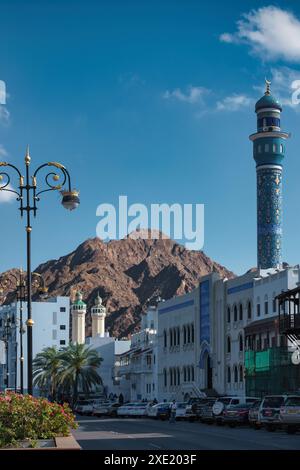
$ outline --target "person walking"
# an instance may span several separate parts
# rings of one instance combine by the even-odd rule
[[[169,423],[175,423],[176,421],[176,414],[177,406],[175,398],[172,403],[170,405],[170,414]]]

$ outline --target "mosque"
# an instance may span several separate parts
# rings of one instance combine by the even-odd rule
[[[282,193],[283,163],[286,151],[286,144],[289,134],[281,130],[281,118],[282,106],[271,93],[270,82],[266,81],[266,93],[256,102],[257,130],[249,137],[253,144],[253,155],[256,166],[257,204],[257,267],[233,279],[221,279],[217,273],[213,272],[201,278],[198,287],[188,294],[159,303],[155,309],[148,312],[155,324],[155,330],[151,329],[151,346],[138,340],[126,344],[105,336],[104,325],[105,311],[100,298],[96,299],[95,305],[92,309],[92,339],[84,339],[84,314],[86,310],[79,295],[72,307],[72,340],[96,345],[106,340],[114,345],[121,366],[118,372],[119,383],[127,383],[125,397],[132,400],[142,399],[172,399],[185,400],[192,396],[202,396],[204,392],[208,394],[260,396],[270,393],[281,393],[300,389],[300,374],[297,366],[293,365],[290,359],[293,350],[286,336],[281,335],[278,326],[277,296],[300,285],[300,265],[292,266],[282,263]],[[143,366],[148,365],[146,382]],[[140,364],[136,359],[145,355],[147,362],[141,359]],[[142,336],[143,330],[138,335]]]

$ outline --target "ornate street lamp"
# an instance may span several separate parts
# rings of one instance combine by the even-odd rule
[[[26,274],[21,268],[16,274],[11,272],[1,279],[0,284],[0,299],[3,295],[5,290],[11,288],[15,288],[16,292],[16,301],[20,303],[19,320],[20,350],[20,391],[22,395],[24,391],[24,381],[23,368],[24,364],[23,345],[23,335],[26,331],[24,327],[23,320],[23,304],[26,300],[27,295],[26,282]],[[39,297],[43,299],[47,298],[48,294],[48,289],[45,285],[43,277],[37,272],[33,272],[31,277],[32,279],[32,286],[36,288],[38,293]],[[17,358],[16,360],[16,378],[17,376]],[[17,392],[17,385],[14,386]],[[16,342],[16,349],[17,347],[17,340]]]
[[[9,315],[10,314],[7,314],[4,321],[3,328],[3,332],[2,341],[3,341],[5,345],[6,357],[6,376],[5,383],[7,389],[9,386],[9,353],[9,347],[8,349],[9,340],[11,333],[11,319]]]
[[[28,371],[28,393],[32,395],[33,391],[32,356],[32,328],[34,323],[32,319],[32,288],[31,265],[31,233],[32,229],[31,222],[31,213],[36,217],[37,207],[37,203],[40,199],[40,195],[46,192],[57,190],[61,192],[62,198],[62,204],[66,209],[71,210],[77,208],[80,203],[79,196],[79,192],[71,189],[71,181],[69,172],[62,164],[55,162],[51,162],[45,163],[37,168],[31,176],[29,170],[31,160],[28,147],[25,158],[25,178],[17,167],[7,162],[0,162],[0,167],[7,167],[12,169],[17,173],[19,182],[18,191],[9,187],[11,179],[8,173],[0,171],[0,191],[7,191],[16,194],[16,200],[20,203],[19,208],[21,217],[26,214],[27,261],[27,319],[26,323],[27,327],[27,349]],[[44,177],[44,189],[38,191],[37,180],[40,171],[50,167],[53,169],[49,172]],[[54,182],[49,182],[51,177]]]

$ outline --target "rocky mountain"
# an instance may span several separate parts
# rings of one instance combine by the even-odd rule
[[[191,251],[167,238],[153,239],[144,239],[137,236],[106,243],[97,238],[87,240],[81,244],[72,252],[56,260],[50,260],[38,266],[35,270],[42,275],[51,295],[73,295],[77,289],[81,290],[89,307],[93,304],[94,298],[99,292],[108,311],[108,315],[106,324],[110,332],[120,337],[126,336],[138,329],[141,315],[146,308],[147,300],[154,295],[159,295],[165,299],[188,292],[198,285],[200,277],[212,271],[216,271],[223,277],[231,278],[235,275],[219,264],[213,261],[201,251]],[[87,315],[87,333],[90,333],[91,317]],[[11,299],[11,295],[7,295],[6,302]]]

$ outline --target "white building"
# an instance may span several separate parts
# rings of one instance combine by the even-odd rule
[[[120,383],[125,391],[124,398],[133,401],[145,399],[151,401],[158,397],[158,344],[157,340],[158,314],[156,305],[150,305],[146,313],[142,315],[141,324],[141,330],[131,336],[131,347],[127,352],[120,356],[120,363],[118,373]]]
[[[69,314],[70,310],[69,297],[57,297],[41,302],[32,302],[32,318],[34,322],[33,329],[33,358],[46,347],[55,347],[59,349],[69,344]],[[16,302],[9,305],[4,305],[0,307],[0,338],[5,337],[5,321],[9,315],[11,322],[11,328],[7,343],[8,347],[8,385],[4,384],[7,376],[6,357],[6,353],[4,356],[4,364],[0,365],[0,391],[7,387],[12,388],[20,388],[20,302]],[[23,325],[24,329],[23,340],[23,349],[24,391],[27,391],[27,344],[26,325],[27,303],[23,301]]]

